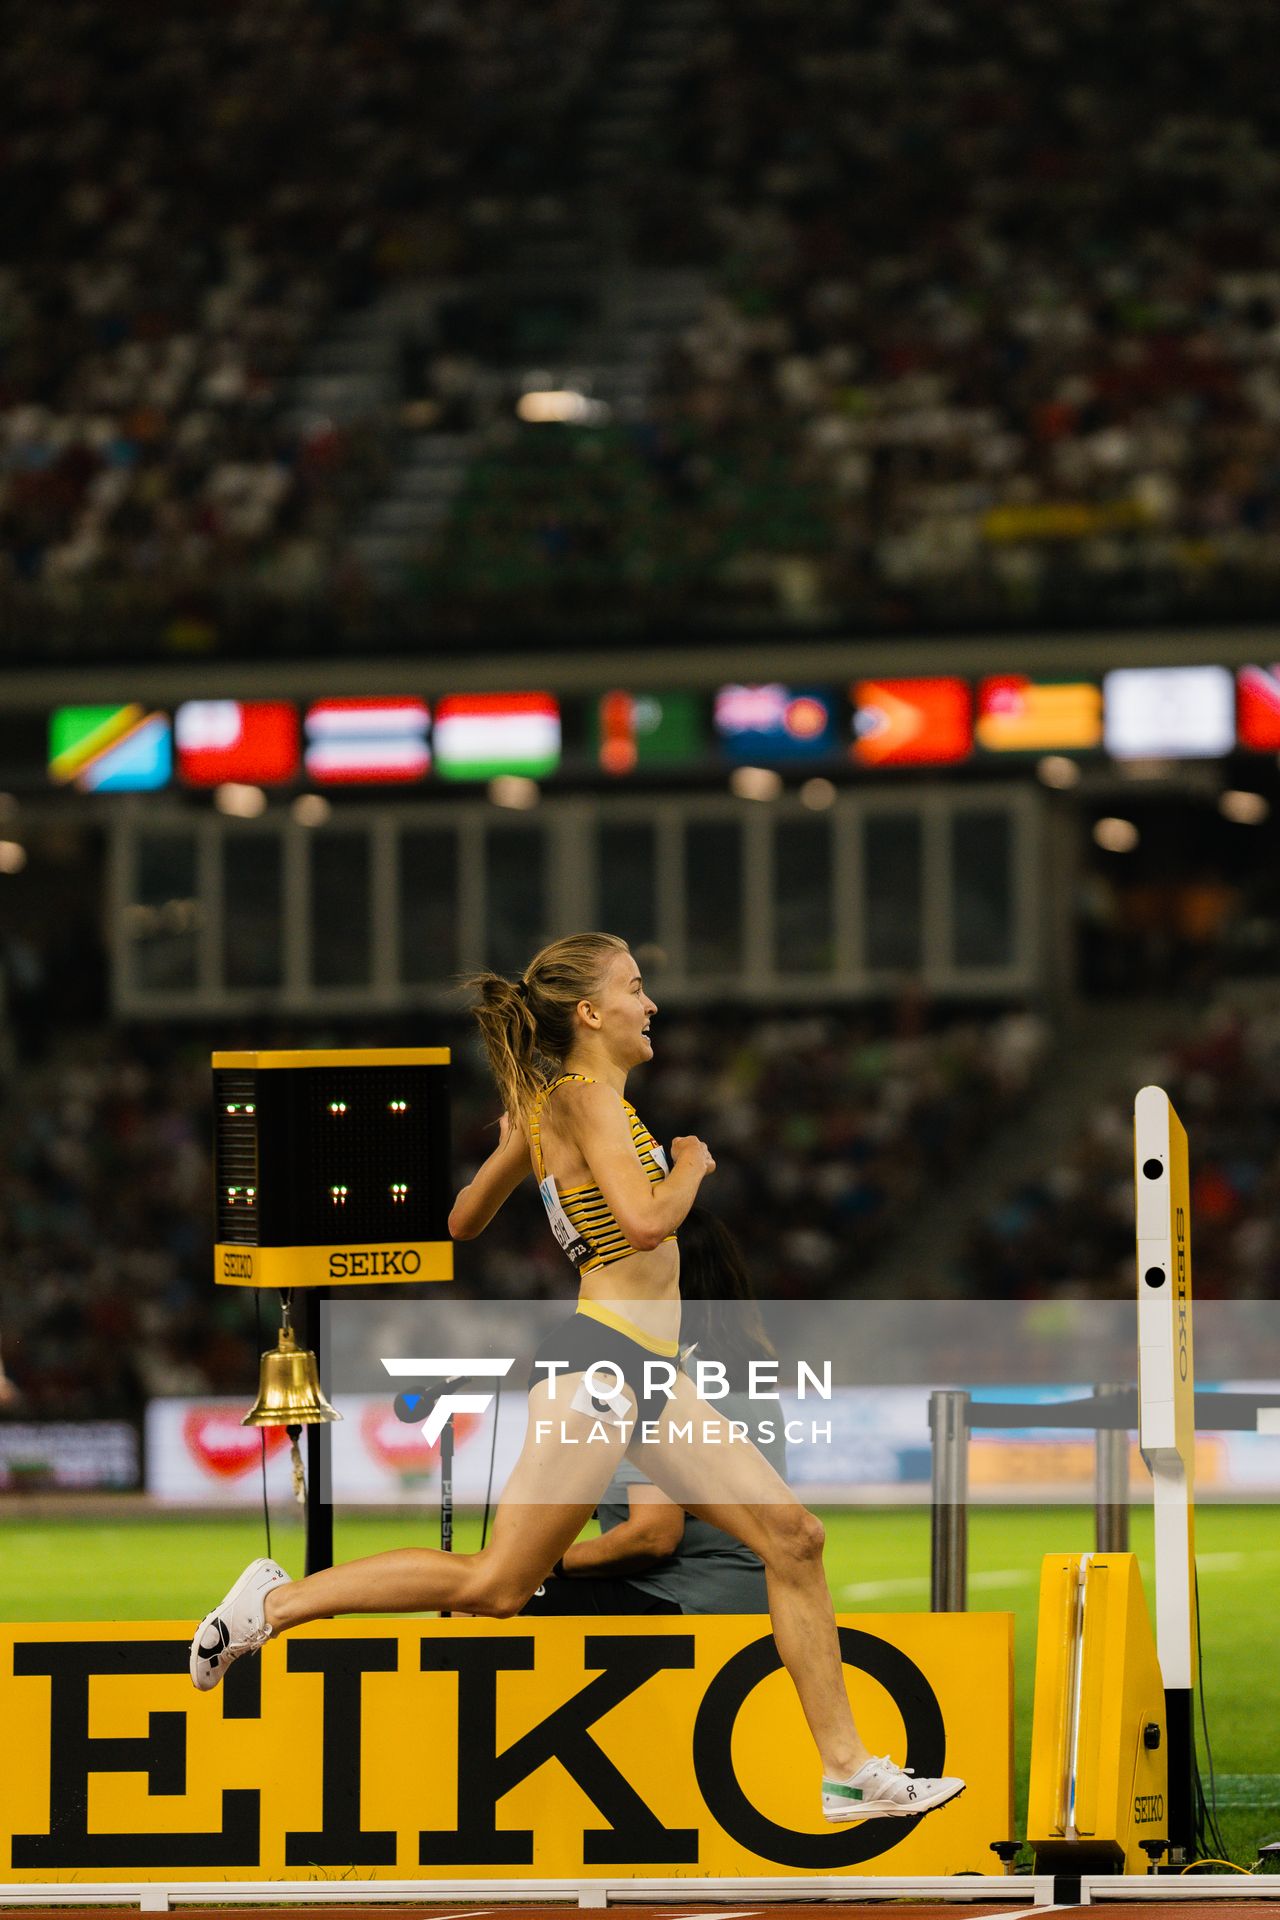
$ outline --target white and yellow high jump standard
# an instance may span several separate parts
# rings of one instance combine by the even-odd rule
[[[1197,1597],[1194,1537],[1194,1484],[1196,1421],[1191,1299],[1190,1198],[1187,1134],[1165,1091],[1149,1085],[1136,1097],[1134,1118],[1139,1386],[1139,1445],[1153,1482],[1156,1645],[1165,1698],[1167,1732],[1168,1834],[1171,1858],[1185,1864],[1195,1843],[1193,1699],[1198,1679]]]
[[[1151,1085],[1137,1095],[1134,1116],[1138,1389],[1133,1409],[1142,1457],[1153,1479],[1155,1631],[1153,1638],[1135,1558],[1127,1552],[1046,1556],[1042,1572],[1028,1829],[1037,1864],[1054,1872],[1057,1899],[1092,1901],[1153,1896],[1153,1872],[1163,1854],[1169,1865],[1158,1881],[1159,1898],[1264,1898],[1272,1878],[1191,1874],[1196,1834],[1193,1702],[1199,1679],[1194,1520],[1196,1409],[1193,1340],[1189,1169],[1187,1135],[1165,1091]],[[1269,1395],[1212,1395],[1211,1424],[1258,1428]],[[1129,1419],[1114,1403],[1102,1418]]]

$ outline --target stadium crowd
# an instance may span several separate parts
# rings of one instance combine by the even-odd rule
[[[1193,1142],[1191,1196],[1195,1296],[1202,1298],[1271,1299],[1280,1291],[1280,1009],[1264,997],[1251,1007],[1219,998],[1192,1021],[1170,1011],[1171,1038],[1146,1062],[1137,1063],[1123,1091],[1099,1105],[1088,1126],[1039,1176],[1007,1193],[996,1207],[974,1223],[957,1281],[962,1292],[979,1297],[1124,1296],[1133,1285],[1133,1091],[1140,1084],[1160,1085],[1167,1091]]]
[[[558,458],[508,444],[482,490],[490,501],[505,475],[509,500],[477,552],[454,553],[453,584],[481,577],[485,549],[498,567],[496,591],[540,592],[558,607],[599,589],[603,554],[627,583],[669,605],[682,597],[901,626],[955,619],[1092,619],[1263,607],[1280,571],[1280,473],[1273,442],[1280,411],[1280,252],[1267,210],[1279,163],[1268,93],[1254,58],[1261,8],[1182,0],[1151,17],[1107,0],[1062,9],[1029,1],[996,11],[927,0],[806,7],[791,0],[747,0],[723,9],[692,60],[666,146],[634,177],[629,219],[641,257],[700,261],[713,269],[704,312],[672,349],[650,416],[627,434],[567,433]]]
[[[254,1381],[258,1338],[251,1295],[213,1287],[208,1049],[153,1030],[68,1042],[11,1069],[0,1119],[0,1149],[9,1173],[0,1200],[0,1317],[6,1366],[19,1394],[3,1411],[28,1417],[136,1416],[152,1394],[244,1391]],[[894,1023],[859,1013],[663,1020],[662,1046],[635,1093],[658,1138],[695,1130],[713,1143],[718,1168],[705,1197],[741,1240],[762,1298],[876,1295],[881,1261],[927,1199],[954,1205],[976,1148],[1023,1115],[1042,1086],[1053,1038],[1042,1020],[1026,1013],[922,1023],[908,1008]],[[1170,1040],[1132,1072],[1166,1088],[1195,1141],[1192,1198],[1197,1296],[1267,1299],[1280,1292],[1280,1014],[1263,999],[1250,1009],[1220,998],[1193,1022],[1171,1002]],[[959,1270],[933,1276],[939,1290],[978,1298],[1128,1295],[1133,1262],[1131,1076],[1058,1157],[973,1224]],[[480,1240],[460,1251],[458,1292],[479,1297],[567,1298],[574,1278],[547,1231],[536,1192],[528,1182]],[[473,1038],[456,1034],[454,1159],[460,1183],[492,1144],[492,1092]]]
[[[1280,161],[1269,100],[1254,58],[1263,7],[1182,0],[1152,15],[1106,0],[1059,8],[1030,1],[995,9],[901,0],[870,11],[850,3],[815,9],[782,0],[749,0],[726,11],[724,30],[692,79],[679,172],[699,178],[722,272],[702,324],[685,343],[674,388],[682,412],[758,438],[780,416],[798,482],[819,487],[833,520],[832,572],[822,591],[840,604],[896,596],[908,620],[950,598],[958,610],[1076,614],[1126,602],[1133,613],[1276,573],[1280,477],[1272,443],[1280,406],[1280,252],[1266,210]]]
[[[564,0],[533,10],[502,0],[165,7],[73,0],[55,41],[23,25],[11,0],[0,58],[9,108],[0,154],[0,595],[11,645],[33,651],[80,608],[168,647],[232,646],[260,610],[316,606],[341,623],[376,617],[377,593],[349,537],[361,504],[392,485],[404,415],[477,428],[483,443],[450,523],[388,590],[420,646],[423,612],[452,627],[516,610],[525,625],[599,617],[602,597],[660,623],[735,610],[899,628],[958,621],[1188,617],[1269,609],[1280,570],[1280,241],[1271,212],[1279,166],[1268,67],[1256,54],[1271,17],[1263,0],[1175,0],[1153,13],[1110,0],[977,7],[950,0],[717,1],[690,38],[674,94],[600,208],[575,160],[592,107],[616,67],[612,10]],[[700,317],[668,345],[641,415],[592,426],[516,426],[509,388],[486,379],[484,332],[406,373],[400,407],[339,423],[291,410],[291,382],[326,329],[391,284],[462,285],[505,267],[518,237],[546,213],[631,269],[696,266],[709,288]]]
[[[137,1416],[150,1395],[250,1390],[257,1373],[254,1301],[246,1291],[213,1286],[208,1049],[155,1031],[80,1040],[14,1072],[0,1116],[0,1153],[8,1171],[0,1202],[0,1316],[6,1365],[21,1395],[9,1410],[27,1416]],[[926,1026],[908,1018],[896,1033],[868,1017],[841,1015],[713,1022],[666,1018],[657,1061],[635,1093],[660,1139],[696,1128],[714,1143],[718,1166],[707,1196],[741,1239],[762,1298],[874,1291],[876,1257],[922,1199],[958,1172],[973,1144],[1025,1103],[1049,1038],[1041,1021],[1013,1014]],[[531,1181],[482,1238],[459,1253],[459,1290],[485,1297],[571,1297],[575,1276],[549,1234]],[[460,1182],[492,1145],[493,1095],[472,1038],[457,1046],[454,1155]]]
[[[214,9],[179,0],[157,13],[137,0],[71,0],[50,37],[11,0],[0,8],[0,74],[7,106],[0,158],[0,604],[10,647],[31,651],[56,615],[84,642],[141,628],[177,650],[213,647],[228,606],[281,606],[344,589],[346,535],[355,506],[385,482],[394,447],[394,417],[336,421],[294,407],[294,383],[327,325],[404,278],[473,272],[503,240],[512,184],[527,194],[609,13],[582,0],[556,0],[532,13],[508,0],[427,0],[406,8],[381,0],[285,0],[267,9],[242,0]]]

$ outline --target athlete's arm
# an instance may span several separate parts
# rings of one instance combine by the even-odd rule
[[[501,1121],[497,1146],[482,1164],[471,1181],[456,1196],[448,1221],[448,1230],[453,1240],[468,1240],[480,1235],[531,1169],[528,1140],[523,1126],[504,1114]]]
[[[659,1489],[647,1482],[627,1485],[629,1513],[627,1519],[595,1537],[575,1542],[566,1551],[560,1564],[565,1575],[572,1578],[618,1576],[645,1571],[676,1552],[684,1532],[684,1510],[673,1503]]]
[[[556,1098],[563,1103],[558,1118],[571,1136],[621,1230],[633,1248],[650,1251],[679,1227],[693,1204],[703,1178],[714,1169],[715,1163],[705,1143],[695,1137],[678,1138],[673,1144],[673,1170],[657,1184],[652,1186],[637,1154],[623,1102],[613,1090],[598,1082],[578,1082],[560,1089]]]

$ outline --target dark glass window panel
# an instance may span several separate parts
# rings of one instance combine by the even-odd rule
[[[830,973],[834,962],[832,836],[829,818],[779,822],[774,846],[776,967],[781,973]]]
[[[1014,956],[1013,822],[1007,810],[961,811],[952,819],[950,856],[953,879],[953,963],[959,968],[999,968],[1011,966]]]
[[[865,960],[869,970],[919,969],[923,956],[922,878],[923,849],[922,823],[918,814],[874,813],[866,816],[864,846]]]
[[[714,822],[690,822],[686,831],[685,889],[686,899],[686,964],[689,975],[741,974],[743,962],[742,919],[742,829],[736,821]]]
[[[349,987],[369,985],[371,969],[371,902],[369,837],[364,832],[318,830],[311,835],[310,911],[312,981],[318,987]]]

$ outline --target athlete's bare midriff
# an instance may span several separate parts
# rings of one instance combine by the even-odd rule
[[[652,1338],[665,1342],[677,1340],[680,1332],[679,1252],[676,1239],[668,1239],[654,1249],[639,1251],[582,1275],[579,1296],[581,1301],[592,1301],[622,1314]]]
[[[677,1340],[680,1332],[679,1253],[676,1238],[667,1238],[654,1249],[642,1249],[580,1275],[579,1300],[594,1302],[619,1312],[652,1337],[665,1342]],[[541,1120],[543,1154],[547,1172],[554,1176],[561,1193],[594,1183],[594,1174],[575,1143],[557,1127],[549,1101]]]

